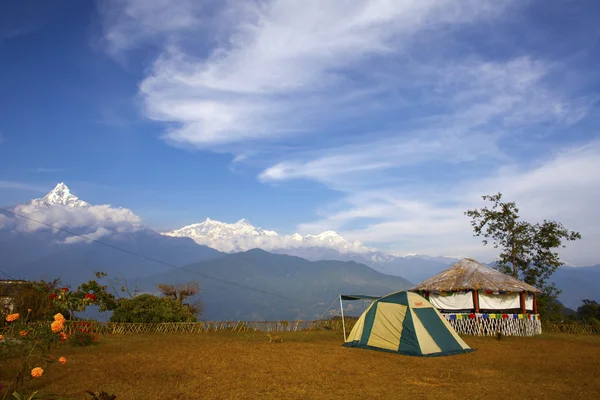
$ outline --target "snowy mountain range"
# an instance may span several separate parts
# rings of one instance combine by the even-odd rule
[[[233,223],[228,223],[212,220],[208,217],[204,222],[188,225],[176,230],[162,233],[163,235],[175,237],[187,237],[193,239],[196,243],[216,249],[223,252],[232,253],[246,251],[256,248],[279,254],[291,255],[301,257],[311,261],[328,260],[353,261],[365,264],[380,272],[392,275],[402,276],[413,282],[419,282],[438,272],[457,261],[455,258],[418,255],[396,256],[365,245],[358,241],[350,242],[334,231],[326,231],[319,234],[303,236],[297,233],[290,235],[280,235],[276,232],[253,226],[249,221],[243,219]]]
[[[226,223],[207,218],[204,222],[188,225],[174,231],[160,233],[164,236],[184,238],[190,238],[198,244],[226,253],[236,253],[258,248],[272,253],[296,256],[312,261],[326,260],[353,261],[365,264],[382,273],[404,277],[413,282],[420,281],[452,264],[457,259],[442,257],[431,257],[416,255],[402,257],[386,253],[365,245],[358,241],[350,242],[334,231],[327,231],[313,235],[281,235],[273,231],[254,226],[249,221],[242,219],[234,223]],[[128,209],[106,205],[93,205],[80,199],[72,193],[66,184],[62,182],[43,197],[14,207],[13,212],[30,218],[26,219],[7,214],[0,214],[0,230],[27,233],[42,231],[54,231],[50,227],[68,230],[95,240],[106,239],[125,233],[153,230],[143,226],[141,218]],[[52,238],[55,243],[65,244],[88,243],[81,237],[55,234]]]
[[[225,223],[207,218],[204,222],[188,225],[173,231],[162,234],[175,237],[188,237],[200,244],[209,246],[223,252],[239,252],[257,248],[269,251],[278,249],[308,247],[320,247],[333,249],[343,253],[357,253],[362,254],[375,251],[358,242],[349,242],[337,233],[333,231],[326,231],[317,235],[309,235],[303,236],[297,233],[291,235],[281,236],[276,232],[253,226],[249,221],[242,219],[234,223]]]

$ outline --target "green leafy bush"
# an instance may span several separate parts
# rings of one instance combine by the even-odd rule
[[[121,298],[118,302],[117,307],[114,311],[110,319],[111,322],[157,323],[165,322],[196,322],[197,318],[188,305],[182,304],[175,299],[168,297],[159,297],[148,294],[143,294],[131,299]]]

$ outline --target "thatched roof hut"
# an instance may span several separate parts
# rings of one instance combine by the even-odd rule
[[[465,258],[452,265],[452,266],[436,275],[424,281],[410,289],[416,291],[437,291],[441,292],[467,290],[476,290],[514,292],[518,293],[522,292],[539,293],[540,290],[526,283],[491,268],[473,259]]]
[[[473,259],[466,258],[459,261],[447,269],[411,288],[410,290],[424,294],[441,311],[471,310],[477,313],[481,310],[494,311],[520,309],[523,314],[528,310],[537,311],[535,296],[540,290],[526,283],[491,268]]]

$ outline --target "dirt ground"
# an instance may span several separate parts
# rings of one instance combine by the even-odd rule
[[[268,338],[262,333],[209,333],[181,335],[102,336],[98,344],[87,348],[61,347],[55,355],[68,357],[68,364],[54,366],[32,387],[47,392],[64,394],[65,398],[84,399],[83,390],[103,390],[116,395],[118,400],[139,399],[438,399],[600,399],[600,336],[547,335],[531,338],[504,337],[501,341],[494,338],[463,337],[476,352],[446,357],[415,357],[343,347],[341,334],[330,332],[284,333],[284,343],[268,343]],[[6,380],[8,371],[0,372],[0,380]]]

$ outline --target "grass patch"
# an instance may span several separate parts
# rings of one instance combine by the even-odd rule
[[[310,332],[303,341],[304,332],[283,334],[284,343],[269,343],[264,333],[211,333],[196,334],[121,336],[101,336],[98,345],[82,348],[61,345],[59,353],[69,360],[66,365],[53,368],[45,378],[35,384],[45,392],[64,394],[66,398],[83,399],[83,390],[103,391],[116,394],[118,400],[137,399],[346,399],[350,398],[429,399],[505,399],[516,398],[539,399],[597,399],[600,388],[600,337],[550,334],[531,338],[506,337],[499,341],[493,338],[465,337],[466,343],[478,350],[473,353],[447,357],[421,358],[343,347],[341,334],[333,332]],[[0,368],[0,381],[5,382],[11,375],[7,368]]]

